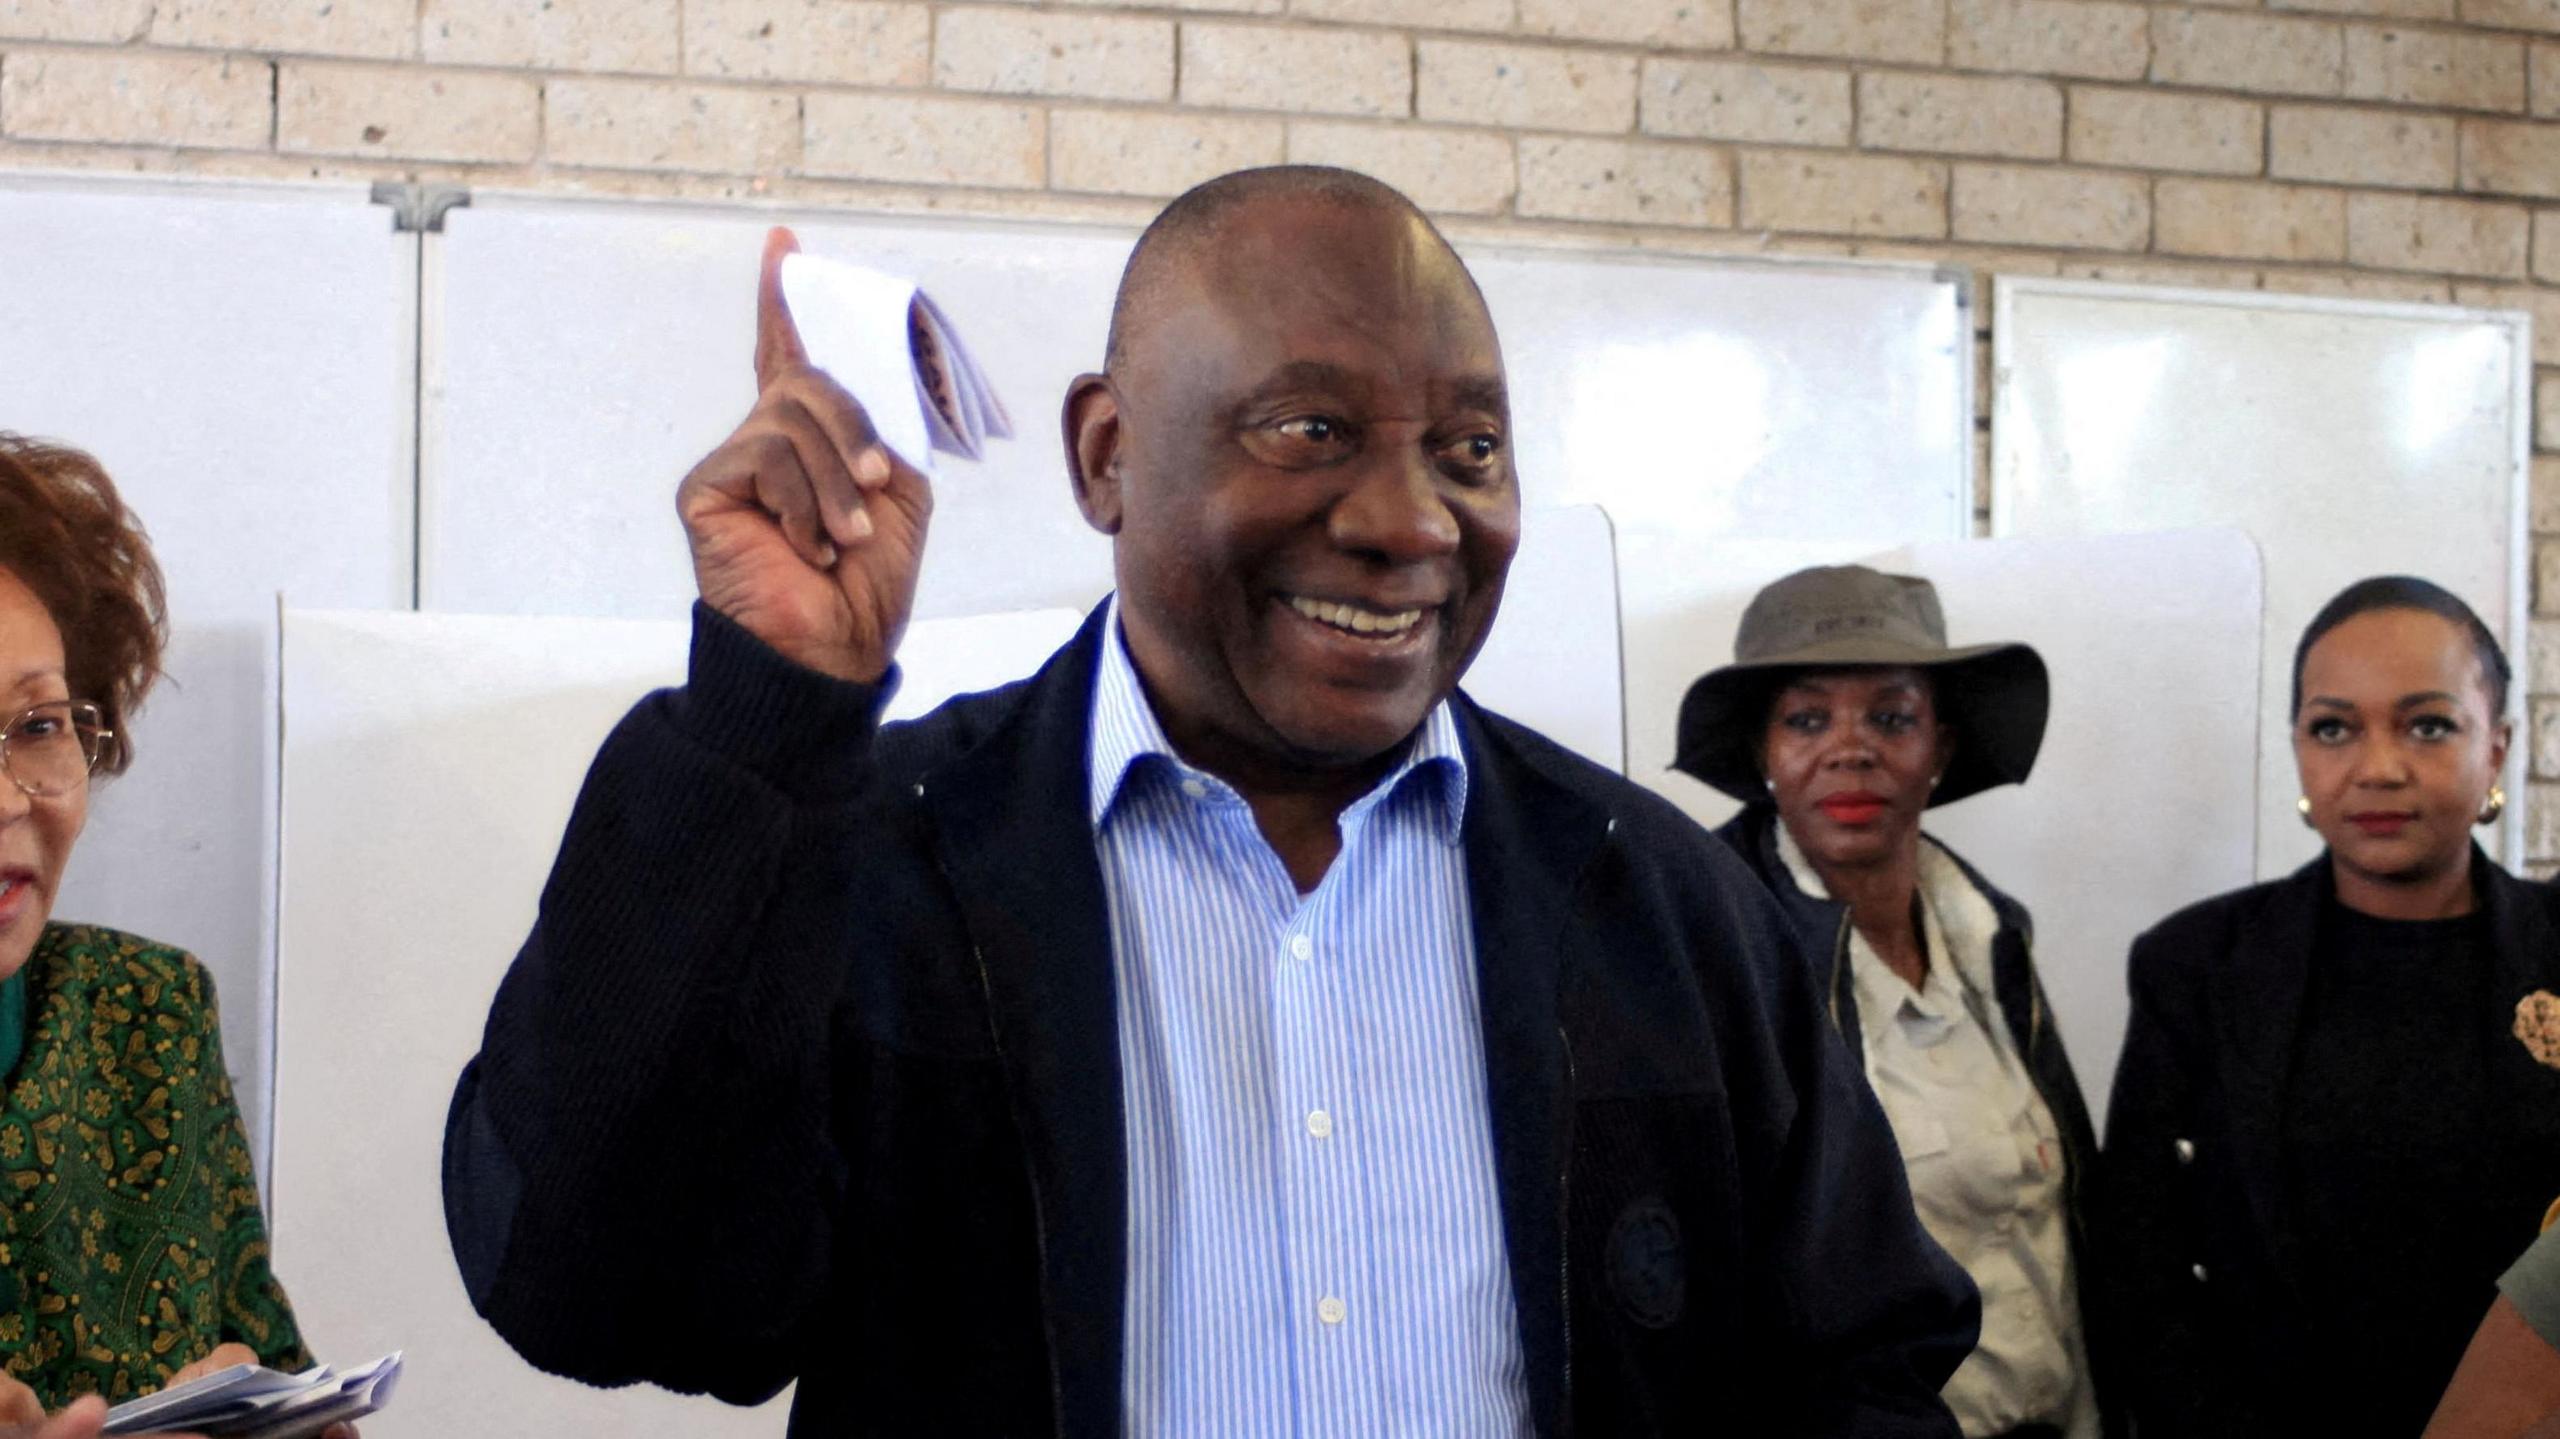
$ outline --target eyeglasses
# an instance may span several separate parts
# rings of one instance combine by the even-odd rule
[[[103,756],[114,732],[106,727],[100,707],[88,702],[57,701],[35,706],[11,718],[0,730],[0,769],[18,789],[33,797],[51,799],[83,785]]]

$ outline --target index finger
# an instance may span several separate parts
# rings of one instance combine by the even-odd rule
[[[796,236],[788,227],[778,226],[769,229],[762,256],[757,308],[757,334],[754,360],[758,387],[762,391],[783,371],[807,364],[807,356],[784,296],[781,277],[784,258],[798,251]]]

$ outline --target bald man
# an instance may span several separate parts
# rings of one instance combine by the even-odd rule
[[[1658,798],[1471,704],[1455,687],[1493,620],[1520,526],[1503,367],[1489,313],[1460,260],[1407,199],[1356,174],[1292,167],[1224,176],[1177,200],[1143,236],[1125,275],[1104,372],[1073,383],[1062,416],[1075,497],[1113,546],[1117,592],[1034,678],[903,724],[879,724],[927,530],[929,486],[804,355],[777,292],[781,234],[766,255],[754,412],[679,488],[699,589],[689,683],[641,702],[596,758],[529,939],[503,985],[447,1128],[445,1194],[455,1252],[477,1308],[535,1365],[598,1383],[649,1382],[753,1402],[797,1379],[791,1435],[1955,1435],[1936,1392],[1974,1340],[1973,1291],[1917,1226],[1893,1142],[1766,895],[1732,857]]]

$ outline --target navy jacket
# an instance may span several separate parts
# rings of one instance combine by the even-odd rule
[[[2335,1432],[2306,1419],[2306,1399],[2353,1406],[2355,1394],[2308,1392],[2328,1372],[2307,1331],[2287,1160],[2287,1094],[2323,910],[2335,892],[2331,863],[2325,854],[2288,877],[2209,899],[2172,915],[2134,941],[2129,961],[2130,1023],[2111,1094],[2100,1229],[2132,1344],[2133,1413],[2143,1439]],[[2515,878],[2474,848],[2473,882],[2491,934],[2495,969],[2475,1034],[2445,1036],[2446,1044],[2477,1042],[2486,1047],[2506,1133],[2495,1163],[2536,1199],[2517,1208],[2506,1253],[2522,1252],[2538,1232],[2540,1197],[2560,1192],[2560,1071],[2539,1065],[2513,1033],[2517,1002],[2538,991],[2560,990],[2560,889]],[[2495,1271],[2445,1279],[2475,1288],[2485,1311]]]
[[[2066,1218],[2079,1294],[2083,1340],[2088,1352],[2106,1434],[2128,1433],[2117,1366],[2118,1328],[2107,1288],[2108,1268],[2091,1249],[2091,1212],[2099,1154],[2094,1126],[2032,960],[2033,928],[2030,912],[1950,850],[1948,855],[1991,904],[1999,922],[1993,945],[1993,996],[2035,1088],[2055,1121],[2065,1152]],[[1851,919],[1846,905],[1806,893],[1785,864],[1778,845],[1779,816],[1773,805],[1752,804],[1714,832],[1745,858],[1768,885],[1797,932],[1801,948],[1820,966],[1831,1018],[1853,1056],[1862,1053],[1862,1033],[1850,960]]]
[[[536,1366],[604,1385],[639,1380],[751,1402],[797,1379],[792,1436],[1118,1434],[1125,1269],[1123,1126],[1105,899],[1085,802],[1086,739],[1101,612],[1030,681],[952,702],[915,724],[876,724],[880,693],[798,669],[700,605],[689,684],[636,706],[594,761],[527,943],[505,979],[448,1118],[444,1181],[450,1235],[474,1305]],[[1973,1343],[1972,1287],[1917,1226],[1892,1140],[1765,891],[1726,851],[1661,800],[1462,700],[1456,708],[1472,776],[1465,824],[1496,1167],[1532,1408],[1541,1434],[1955,1435],[1936,1392]]]

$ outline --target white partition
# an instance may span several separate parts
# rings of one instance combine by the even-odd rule
[[[369,1439],[465,1435],[682,1434],[710,1439],[779,1435],[782,1402],[753,1412],[645,1388],[604,1393],[531,1370],[471,1311],[447,1243],[440,1198],[440,1133],[454,1082],[477,1044],[495,986],[525,934],[581,778],[605,732],[643,692],[683,678],[685,623],[290,611],[285,617],[284,827],[275,1152],[269,1215],[277,1262],[305,1331],[333,1362],[405,1347],[409,1364],[396,1405],[363,1425]],[[950,695],[1027,674],[1082,618],[1066,610],[914,624],[901,657],[906,679],[891,714],[909,716]]]
[[[2531,348],[2528,318],[2520,313],[2002,278],[1996,296],[1993,533],[2004,535],[2105,533],[2203,525],[2233,525],[2254,535],[2264,554],[2267,587],[2258,823],[2260,875],[2284,874],[2319,851],[2293,810],[2299,790],[2287,732],[2292,647],[2318,607],[2349,582],[2378,573],[2420,574],[2462,595],[2501,636],[2518,668],[2515,710],[2521,715],[2529,550],[2525,518]],[[2517,802],[2490,848],[2518,855],[2524,805]],[[2526,749],[2521,724],[2505,787],[2521,797]],[[2105,606],[2110,597],[2091,591],[2080,603]]]
[[[1611,770],[1625,773],[1626,759],[1622,644],[1617,599],[1619,574],[1609,516],[1595,506],[1529,511],[1494,628],[1463,680],[1468,694],[1493,710],[1529,726]]]
[[[416,236],[394,234],[390,213],[347,185],[291,187],[12,176],[0,180],[0,427],[60,440],[98,454],[148,528],[167,581],[172,630],[165,680],[133,724],[140,756],[128,776],[101,786],[57,912],[127,928],[195,951],[220,986],[226,1052],[256,1155],[267,1155],[276,728],[273,638],[278,591],[312,605],[405,606],[411,597]]]
[[[1674,713],[1690,679],[1730,660],[1734,632],[1749,597],[1769,581],[1809,564],[1854,562],[1930,578],[1939,588],[1953,644],[2019,640],[2035,646],[2052,674],[2052,708],[2044,748],[2027,784],[1995,789],[1932,812],[1926,826],[2029,908],[2036,919],[2036,956],[2086,1097],[2101,1120],[2126,1019],[2125,958],[2132,937],[2181,906],[2253,880],[2261,574],[2255,547],[2236,530],[2202,530],[2133,536],[1945,542],[1859,556],[1824,547],[1739,544],[1698,550],[1686,558],[1720,577],[1688,614],[1698,656],[1689,674],[1630,714],[1632,772],[1711,826],[1732,816],[1736,803],[1686,775],[1668,771]]]

